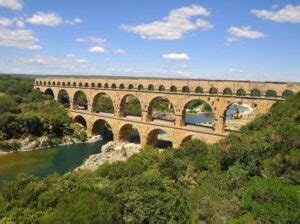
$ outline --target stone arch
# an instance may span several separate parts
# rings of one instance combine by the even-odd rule
[[[244,89],[240,88],[239,90],[238,88],[236,95],[239,96],[246,96],[246,91]]]
[[[134,89],[134,88],[133,84],[129,84],[128,87],[128,89]]]
[[[251,96],[260,97],[261,95],[261,91],[258,89],[256,88],[251,91]]]
[[[99,112],[106,113],[114,113],[114,107],[113,102],[111,98],[108,94],[101,92],[97,94],[96,94],[93,99],[92,107],[92,111],[96,113],[101,113]]]
[[[185,103],[185,104],[182,111],[182,125],[191,125],[196,126],[213,127],[214,125],[215,117],[214,110],[213,106],[209,103],[201,99],[192,99]]]
[[[138,143],[138,145],[141,141],[141,138],[139,130],[131,124],[125,124],[120,128],[119,135],[119,141],[123,142],[127,142]]]
[[[277,92],[276,91],[271,89],[272,90],[267,90],[266,95],[266,97],[277,97]]]
[[[45,80],[43,84],[46,86],[47,84],[47,82]]]
[[[76,85],[76,82],[73,82],[73,86],[76,87],[77,83]]]
[[[295,93],[291,90],[284,90],[282,94],[282,97],[285,98],[286,98],[294,94]]]
[[[152,98],[148,106],[148,118],[151,120],[155,119],[160,120],[175,121],[175,118],[173,106],[172,102],[168,98],[159,96],[155,96],[157,97]],[[153,115],[153,112],[157,112],[155,113]]]
[[[209,93],[214,95],[218,94],[218,92],[217,88],[213,87],[211,87],[209,91]]]
[[[86,95],[83,91],[79,90],[74,94],[73,101],[74,109],[81,110],[87,110],[88,108],[88,99]]]
[[[170,92],[177,92],[177,87],[173,85],[173,86],[170,87]]]
[[[79,124],[84,127],[87,128],[87,123],[84,117],[80,115],[78,115],[74,117],[73,120],[74,122]]]
[[[159,91],[165,91],[165,87],[162,85],[159,86]]]
[[[51,85],[51,83],[52,82],[48,81],[48,85]]]
[[[62,86],[66,86],[65,82],[62,82]]]
[[[119,87],[119,89],[124,89],[125,88],[124,84],[120,84]]]
[[[55,96],[54,97],[54,93],[52,89],[50,88],[49,88],[45,90],[45,94],[51,96],[52,98],[53,100]]]
[[[82,87],[82,82],[79,82],[79,87]]]
[[[91,84],[91,87],[95,88],[93,87],[95,87],[95,83],[93,81]]]
[[[40,83],[37,81],[35,81],[35,84],[38,85]]]
[[[103,140],[113,140],[114,138],[113,134],[112,127],[105,119],[98,119],[93,123],[91,131],[92,136],[99,135],[101,135],[102,136]]]
[[[190,90],[188,86],[184,86],[182,89],[182,93],[183,92],[187,93],[190,92]]]
[[[125,116],[123,117],[130,116],[136,116],[141,117],[142,113],[142,108],[140,100],[135,96],[131,94],[126,94],[128,95],[123,96],[120,102],[119,109],[120,107],[120,116]]]
[[[97,88],[102,88],[102,84],[101,83],[97,83]]]
[[[69,82],[68,81],[67,86],[71,86],[71,82]]]
[[[138,85],[138,90],[144,90],[144,86],[141,84]]]
[[[57,86],[60,86],[61,83],[58,81],[57,84]]]
[[[39,85],[42,85],[42,81],[41,82],[40,80]]]
[[[153,91],[154,89],[154,85],[153,84],[149,84],[148,86],[148,90]]]
[[[158,128],[153,128],[155,129],[150,130],[147,135],[146,142],[147,145],[151,145],[155,147],[162,148],[172,148],[173,146],[173,144],[171,140],[171,137],[168,132],[162,129]],[[161,136],[164,135],[166,136]]]
[[[241,126],[246,124],[252,120],[255,116],[254,111],[254,107],[249,105],[250,104],[240,102],[236,102],[234,103],[230,103],[226,108],[223,115],[223,125],[225,130],[234,131],[238,131],[241,127]]]
[[[109,84],[107,83],[105,83],[104,86],[104,88],[109,88]]]
[[[229,88],[225,88],[223,91],[223,95],[232,95],[232,90]]]
[[[111,86],[112,89],[116,89],[116,84],[114,82]]]
[[[70,99],[69,95],[67,91],[63,89],[62,89],[58,92],[57,99],[58,103],[59,103],[66,107],[66,108],[70,108]]]
[[[89,87],[89,83],[85,83],[85,87]]]
[[[198,93],[203,93],[204,91],[202,87],[201,86],[197,86],[199,87],[196,87],[195,92]]]
[[[54,87],[56,85],[55,81],[53,81],[52,84]]]

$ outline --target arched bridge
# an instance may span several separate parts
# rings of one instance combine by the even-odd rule
[[[195,136],[209,142],[214,142],[226,136],[230,131],[226,129],[225,122],[225,115],[230,105],[238,103],[244,103],[250,105],[253,109],[253,114],[258,115],[264,113],[277,101],[283,101],[285,97],[293,93],[300,91],[300,83],[270,82],[234,81],[216,80],[199,80],[148,78],[106,77],[97,77],[93,78],[81,77],[43,77],[35,79],[35,88],[52,95],[58,102],[63,103],[62,94],[68,95],[69,103],[69,113],[75,120],[84,124],[87,128],[88,135],[92,136],[98,129],[105,128],[104,124],[109,124],[113,134],[114,141],[118,142],[128,140],[130,131],[134,128],[139,132],[141,145],[152,144],[157,140],[159,130],[165,131],[169,136],[172,141],[174,147],[181,145],[184,142]],[[188,103],[195,99],[203,101],[211,106],[214,117],[214,126],[192,125],[185,122],[185,113]],[[159,97],[163,97],[169,100],[173,106],[174,115],[174,119],[169,121],[157,119],[152,116],[153,101]],[[139,100],[141,107],[141,117],[127,116],[124,112],[124,105],[127,96],[134,96]],[[103,93],[110,97],[113,104],[113,113],[105,113],[95,110],[94,106],[96,98]],[[77,105],[78,93],[83,93],[87,100],[87,105],[85,109]]]

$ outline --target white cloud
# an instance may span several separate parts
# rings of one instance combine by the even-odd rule
[[[66,25],[67,24],[74,25],[78,24],[83,23],[83,20],[80,18],[75,18],[72,20],[65,20]]]
[[[36,25],[52,26],[56,26],[62,23],[63,23],[63,19],[58,15],[60,14],[52,13],[37,12],[37,13],[32,16],[32,17],[27,19],[26,21],[29,23]]]
[[[35,73],[58,74],[70,74],[79,73],[92,72],[94,68],[92,68],[87,60],[73,54],[71,58],[69,54],[67,57],[60,57],[40,55],[36,55],[34,56],[29,58],[23,57],[18,58],[13,61],[13,64],[17,67],[22,67],[29,70],[30,71]]]
[[[33,36],[33,32],[30,30],[23,29],[15,30],[0,28],[0,45],[10,47],[20,48],[22,49],[37,50],[42,48],[37,44],[39,41],[39,39]]]
[[[124,54],[127,52],[125,50],[121,49],[120,49],[113,50],[113,53],[116,54]]]
[[[77,37],[76,42],[84,42],[93,43],[97,45],[104,45],[106,43],[106,39],[99,37],[85,37],[83,38],[78,38]]]
[[[12,25],[13,24],[13,20],[3,17],[0,16],[0,27],[8,27]]]
[[[16,21],[16,26],[19,28],[24,28],[25,26],[24,22],[20,20]]]
[[[101,54],[105,52],[105,48],[103,47],[95,46],[90,48],[89,47],[89,52],[93,53],[97,53]]]
[[[179,66],[178,67],[178,68],[183,69],[188,69],[190,67],[188,65],[184,64]]]
[[[263,38],[265,36],[264,33],[252,30],[250,26],[246,26],[242,27],[230,27],[227,32],[234,36],[239,37],[250,39],[256,39]]]
[[[0,0],[0,7],[8,8],[8,9],[20,11],[23,7],[23,1],[15,0]]]
[[[188,60],[190,59],[188,55],[185,53],[179,53],[181,54],[173,53],[169,53],[171,54],[166,54],[162,55],[162,58],[170,60]]]
[[[242,73],[244,72],[240,69],[236,68],[232,68],[228,69],[228,72],[231,73]]]
[[[276,11],[276,8],[278,7],[274,7],[270,10],[258,10],[254,9],[250,12],[259,18],[262,18],[266,20],[269,20],[277,22],[283,22],[296,23],[300,23],[300,5],[295,6],[288,4],[290,5],[287,5],[283,8],[279,10]]]
[[[233,37],[229,37],[225,40],[228,40],[226,41],[231,43],[237,41],[237,38]]]
[[[191,5],[193,6],[188,6],[176,9],[170,11],[169,15],[162,20],[151,22],[153,23],[146,24],[136,25],[138,26],[121,25],[121,29],[138,34],[145,39],[151,39],[172,40],[184,38],[184,34],[190,31],[194,31],[198,29],[203,29],[205,30],[210,29],[214,26],[206,21],[199,19],[195,23],[191,21],[191,17],[200,16],[206,16],[206,17],[210,16],[210,12],[205,8],[200,5]]]

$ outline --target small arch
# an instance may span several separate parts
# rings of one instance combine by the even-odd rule
[[[159,86],[159,91],[165,91],[165,87],[162,85]]]
[[[277,92],[274,90],[267,90],[266,95],[266,97],[277,97]]]
[[[62,86],[66,86],[65,82],[62,82]]]
[[[109,95],[108,95],[105,93],[98,93],[94,98],[93,100],[92,109],[93,112],[98,113],[102,112],[103,113],[114,113],[114,107],[113,102]]]
[[[282,97],[285,98],[286,98],[294,94],[295,93],[291,90],[286,90],[282,93]]]
[[[196,93],[203,93],[204,92],[202,87],[198,86],[195,90]]]
[[[73,120],[74,122],[79,124],[86,129],[87,127],[87,123],[85,119],[80,115],[76,115],[78,116],[75,116]]]
[[[93,136],[97,135],[101,135],[103,139],[104,140],[108,140],[112,141],[114,138],[111,126],[106,120],[102,119],[98,119],[93,123],[92,130],[92,134]]]
[[[53,81],[52,84],[54,87],[56,85],[55,81]]]
[[[244,89],[240,88],[239,90],[238,88],[236,95],[239,96],[246,96],[246,91]]]
[[[48,81],[48,85],[51,85],[51,83],[52,82]]]
[[[38,85],[40,83],[37,81],[35,81],[35,84]]]
[[[202,100],[198,99],[193,99],[186,103],[184,107],[182,117],[183,121],[183,125],[203,126],[204,127],[213,127],[214,125],[215,117],[214,115],[212,106],[206,102]]]
[[[218,94],[218,92],[217,88],[213,87],[211,87],[209,91],[209,93],[214,95]]]
[[[223,95],[232,95],[232,90],[229,88],[225,88],[223,91]]]
[[[140,135],[138,129],[133,126],[134,125],[128,124],[124,124],[120,129],[119,136],[119,140],[122,141],[128,142],[135,143],[139,144],[140,142]]]
[[[144,86],[141,84],[138,85],[138,90],[144,90]]]
[[[97,83],[97,88],[102,88],[102,84],[101,83]]]
[[[170,92],[177,92],[177,87],[173,85],[172,87],[171,85]]]
[[[57,84],[59,87],[61,83],[59,82],[57,82]]]
[[[116,84],[114,82],[111,86],[112,89],[116,89]]]
[[[93,81],[91,84],[91,87],[95,88],[93,87],[95,87],[95,83]]]
[[[134,88],[133,84],[129,84],[128,89],[133,89]]]
[[[58,98],[58,103],[62,104],[64,107],[69,108],[70,108],[70,100],[69,95],[66,90],[63,89],[58,92],[57,100]]]
[[[45,94],[50,96],[52,100],[53,98],[54,100],[54,91],[53,93],[52,89],[49,88],[45,90]]]
[[[67,86],[71,86],[71,83],[69,82],[68,81]]]
[[[47,82],[45,80],[44,83],[45,87],[47,84]]]
[[[120,84],[119,87],[119,89],[124,89],[125,88],[124,84]]]
[[[166,149],[167,148],[172,148],[173,146],[171,139],[168,133],[165,131],[161,129],[154,129],[149,132],[147,136],[146,143],[147,145],[151,145],[155,147],[160,148]]]
[[[104,88],[109,88],[109,84],[107,83],[105,83],[104,86]]]
[[[82,83],[80,81],[79,86],[80,87],[82,87]]]
[[[42,85],[42,81],[40,81],[39,84]]]
[[[77,83],[76,85],[76,82],[73,82],[73,86],[76,87]]]
[[[261,95],[261,91],[258,89],[256,88],[251,91],[251,96],[260,97]]]
[[[129,94],[123,97],[120,104],[120,115],[125,117],[128,116],[136,116],[140,117],[142,113],[142,109],[141,104],[139,100],[136,96]]]
[[[184,93],[190,92],[190,90],[188,86],[184,86],[182,89],[182,92],[186,92]]]
[[[164,120],[174,122],[175,120],[175,118],[173,106],[170,100],[164,97],[158,96],[160,97],[156,97],[151,100],[148,107],[148,119],[152,120],[156,119],[157,120]]]
[[[148,86],[148,90],[153,91],[154,89],[154,85],[153,84],[149,84]]]
[[[87,110],[88,108],[88,103],[86,95],[83,91],[80,90],[78,91],[74,94],[73,103],[75,109],[80,110]]]
[[[85,87],[89,87],[89,83],[85,83]]]

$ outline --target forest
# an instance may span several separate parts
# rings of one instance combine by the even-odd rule
[[[208,144],[199,140],[192,140],[179,148],[161,151],[151,147],[145,147],[140,153],[133,156],[127,161],[101,165],[95,172],[83,170],[70,172],[62,176],[54,174],[42,180],[34,176],[20,175],[13,181],[7,182],[0,187],[0,223],[208,223],[248,224],[261,223],[299,223],[300,219],[300,164],[300,92],[283,101],[276,103],[267,114],[260,116],[242,128],[240,133],[233,133],[218,143]],[[45,133],[55,135],[68,131],[69,121],[63,109],[53,102],[47,105],[43,95],[33,90],[30,83],[23,83],[24,87],[28,85],[28,89],[15,88],[14,84],[2,86],[0,81],[0,92],[6,93],[1,100],[0,133],[5,138],[26,133],[37,134]],[[43,124],[41,129],[32,125],[26,126],[26,117],[35,116]],[[22,126],[16,133],[10,131],[11,125]],[[8,122],[4,119],[11,119],[15,122]],[[29,106],[23,106],[25,102],[29,102]],[[49,110],[58,112],[49,114]]]

